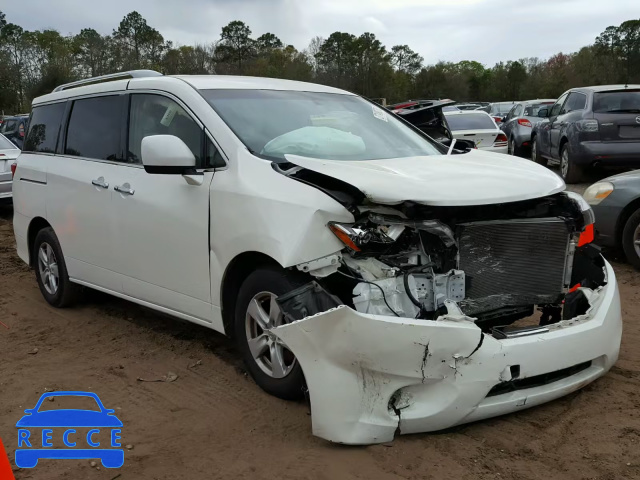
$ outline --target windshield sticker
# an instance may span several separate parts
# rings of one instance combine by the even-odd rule
[[[385,111],[380,108],[374,105],[372,106],[373,112],[373,116],[378,119],[387,122],[387,115]]]
[[[170,126],[177,112],[177,106],[173,105],[170,105],[165,112],[160,122],[162,126],[168,127]]]

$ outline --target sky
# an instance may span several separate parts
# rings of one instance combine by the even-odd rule
[[[610,25],[618,25],[627,19],[640,19],[640,0],[187,0],[29,0],[4,2],[0,9],[6,14],[7,20],[29,30],[52,28],[64,34],[76,34],[83,28],[93,28],[103,34],[110,34],[128,12],[136,10],[168,40],[180,45],[218,41],[222,27],[234,20],[242,20],[250,27],[254,38],[266,32],[274,33],[285,43],[303,50],[314,36],[328,37],[333,31],[343,31],[357,35],[372,31],[389,50],[393,45],[406,44],[423,56],[426,64],[447,61],[476,60],[490,67],[497,62],[530,57],[545,59],[559,52],[569,53],[594,42],[595,37]]]

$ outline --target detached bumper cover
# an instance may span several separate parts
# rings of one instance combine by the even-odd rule
[[[311,402],[313,434],[331,441],[348,444],[369,444],[391,441],[397,432],[402,434],[434,431],[523,409],[555,399],[581,388],[606,373],[617,360],[622,330],[619,294],[613,270],[606,262],[608,284],[593,293],[587,314],[550,326],[550,332],[525,337],[500,340],[481,333],[480,329],[465,316],[445,316],[433,321],[362,314],[343,306],[272,330],[293,351],[301,365],[308,385]],[[579,366],[586,362],[592,363],[567,372],[578,372],[545,384],[487,396],[494,386],[516,379],[525,379]]]

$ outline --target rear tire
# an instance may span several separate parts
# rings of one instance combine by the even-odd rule
[[[512,136],[510,140],[509,139],[508,150],[509,154],[513,156],[518,156],[518,157],[522,156],[522,148],[517,146],[515,139]]]
[[[637,269],[640,270],[640,210],[639,208],[628,219],[623,229],[622,236],[622,246],[628,262]]]
[[[258,386],[268,393],[285,400],[297,400],[304,397],[304,376],[299,363],[291,351],[268,331],[284,323],[281,313],[274,299],[303,285],[306,281],[279,268],[262,267],[250,274],[243,283],[239,291],[235,315],[235,335],[247,370]]]
[[[565,143],[561,148],[560,157],[560,174],[564,181],[569,184],[579,183],[583,179],[584,173],[582,168],[574,163],[570,151],[569,144]]]
[[[81,289],[79,285],[72,283],[69,279],[66,265],[58,239],[50,226],[39,231],[36,236],[33,247],[33,262],[40,291],[47,302],[54,307],[61,308],[73,305],[77,300]]]
[[[547,159],[540,156],[538,145],[537,137],[533,137],[532,139],[531,150],[531,158],[534,162],[543,166],[547,166],[548,161]]]

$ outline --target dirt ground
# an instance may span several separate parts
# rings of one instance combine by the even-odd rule
[[[0,325],[0,434],[12,463],[17,441],[16,421],[48,390],[96,391],[107,408],[113,408],[123,422],[122,443],[133,447],[125,451],[125,465],[118,470],[91,467],[88,460],[41,460],[36,469],[14,469],[15,479],[195,479],[236,478],[323,479],[350,478],[400,479],[622,479],[640,478],[640,274],[625,264],[614,261],[622,297],[625,328],[620,359],[609,374],[580,391],[543,406],[439,433],[402,436],[389,444],[364,447],[343,447],[311,436],[309,407],[305,404],[285,402],[263,393],[245,373],[233,345],[222,336],[207,329],[169,318],[136,305],[91,291],[80,305],[72,309],[56,310],[44,302],[32,273],[16,256],[11,221],[11,206],[0,206],[0,319],[8,328]],[[170,372],[178,375],[174,382],[142,382],[164,377]]]

